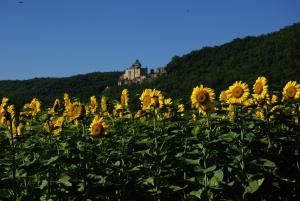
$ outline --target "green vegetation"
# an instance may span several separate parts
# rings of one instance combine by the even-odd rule
[[[129,86],[118,87],[117,82],[120,72],[106,73],[94,73],[66,78],[44,78],[21,81],[0,81],[0,97],[5,95],[8,96],[19,105],[29,101],[30,97],[36,97],[42,101],[45,106],[51,104],[55,97],[62,97],[63,93],[67,92],[74,96],[81,98],[83,101],[87,101],[90,96],[102,93],[107,85],[111,88],[103,93],[109,97],[116,98],[123,88],[128,88],[134,94],[140,94],[144,88],[157,88],[168,93],[170,97],[183,99],[187,102],[194,86],[200,83],[215,88],[219,92],[236,80],[242,80],[252,84],[258,76],[266,76],[271,81],[273,89],[279,89],[279,86],[283,86],[287,80],[294,80],[299,81],[300,69],[300,24],[298,23],[273,33],[257,37],[247,37],[243,39],[236,39],[224,45],[213,47],[207,47],[192,52],[180,57],[176,55],[166,67],[168,74],[158,78],[152,81],[148,81],[142,84],[133,84]],[[135,103],[137,109],[137,96],[130,97]]]
[[[170,63],[166,66],[168,74],[157,79],[151,82],[144,83],[141,85],[132,85],[127,88],[134,94],[139,93],[145,88],[157,88],[167,93],[171,98],[181,98],[188,102],[193,87],[201,83],[207,86],[214,88],[219,92],[229,86],[236,80],[241,80],[252,84],[258,76],[266,76],[270,82],[272,87],[276,90],[280,89],[285,84],[287,80],[293,80],[300,81],[300,23],[294,25],[273,33],[257,37],[247,37],[243,39],[236,39],[226,44],[215,47],[206,47],[200,50],[194,51],[181,57],[175,56]],[[117,87],[107,92],[107,95],[115,97],[122,90]],[[136,97],[132,97],[137,102]]]
[[[62,78],[36,78],[28,80],[20,81],[0,81],[0,97],[6,96],[18,106],[23,105],[26,103],[31,101],[32,97],[35,97],[42,101],[44,106],[50,106],[53,102],[56,97],[62,98],[64,93],[67,92],[71,95],[79,98],[84,101],[88,101],[90,96],[97,94],[99,94],[108,86],[116,85],[117,80],[121,74],[120,72],[109,72],[105,73],[91,73],[83,75],[78,75],[70,77]]]
[[[257,90],[263,97],[252,96],[247,92],[249,87],[236,84],[228,94],[229,99],[221,102],[214,100],[214,90],[202,87],[193,89],[195,109],[185,109],[175,101],[165,98],[158,90],[145,90],[141,98],[142,110],[133,114],[128,108],[127,91],[124,91],[120,102],[114,105],[114,112],[108,112],[106,104],[102,103],[100,109],[95,98],[90,104],[82,105],[76,100],[71,100],[66,96],[61,104],[57,103],[51,110],[40,110],[38,101],[34,100],[20,112],[15,111],[5,98],[0,106],[0,186],[0,200],[16,200],[20,201],[37,200],[45,201],[104,200],[184,201],[202,200],[206,201],[221,200],[239,201],[268,200],[297,200],[299,179],[300,117],[300,85],[292,81],[284,90],[283,97],[279,97],[281,101],[271,100],[272,90],[267,91],[263,84],[259,86],[263,91]],[[237,91],[242,86],[244,91]]]

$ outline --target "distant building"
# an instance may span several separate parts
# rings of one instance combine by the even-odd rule
[[[139,83],[147,79],[149,79],[154,78],[163,74],[166,73],[165,68],[158,68],[154,71],[152,68],[150,74],[148,74],[148,68],[142,68],[142,66],[138,59],[132,65],[132,66],[125,70],[125,71],[120,77],[118,83],[119,87],[121,85],[133,83]]]

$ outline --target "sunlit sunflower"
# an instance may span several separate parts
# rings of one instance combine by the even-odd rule
[[[90,97],[90,109],[91,113],[95,113],[98,107],[98,104],[95,96],[91,96],[93,97]]]
[[[151,104],[152,90],[150,89],[145,89],[140,97],[141,104],[142,106],[142,110],[146,110],[150,109]]]
[[[168,99],[164,99],[164,103],[166,106],[170,106],[172,103],[172,99],[170,98],[166,98]]]
[[[10,105],[7,107],[7,111],[10,115],[10,119],[14,119],[16,114],[15,107],[14,105]]]
[[[263,111],[261,110],[257,110],[255,113],[256,117],[261,120],[265,120],[265,116]]]
[[[57,135],[61,134],[63,125],[64,123],[65,118],[63,117],[59,117],[56,119],[52,120],[53,130],[53,134],[56,135]]]
[[[249,95],[249,89],[247,84],[240,81],[236,81],[233,85],[229,87],[228,94],[228,99],[231,104],[241,104],[245,101],[246,101]]]
[[[121,95],[121,99],[120,97],[121,101],[121,105],[125,108],[129,107],[128,106],[128,90],[127,89],[123,89]]]
[[[198,109],[200,113],[205,114],[211,113],[212,112],[214,108],[213,101],[215,98],[215,94],[213,89],[205,87],[202,86],[204,85],[201,85],[194,88],[191,97],[192,107]]]
[[[300,84],[296,84],[298,83],[295,81],[289,81],[285,86],[282,93],[283,95],[283,101],[288,100],[292,100],[299,99],[300,95]]]
[[[38,99],[34,98],[31,102],[32,103],[26,104],[25,104],[24,108],[27,109],[31,109],[31,111],[30,111],[33,116],[34,116],[39,112],[41,111],[40,106],[41,108],[41,104]]]
[[[255,84],[253,86],[253,97],[257,100],[263,100],[267,98],[268,96],[268,90],[267,79],[264,77],[259,77],[255,82]]]
[[[184,104],[180,104],[179,103],[177,112],[179,113],[183,113],[185,109],[184,106]]]
[[[64,93],[64,105],[66,109],[71,103],[71,101],[69,95],[70,94]]]
[[[107,102],[106,97],[102,96],[101,99],[101,108],[102,112],[108,111],[107,110]]]
[[[52,108],[48,108],[48,113],[51,114],[57,114],[60,106],[60,100],[59,99],[55,99],[55,101]]]
[[[219,99],[221,102],[226,103],[228,99],[228,96],[227,91],[222,91],[220,94]]]
[[[4,107],[7,105],[9,99],[7,97],[3,97],[2,100],[1,106]]]
[[[151,99],[151,105],[155,108],[162,108],[164,104],[164,98],[161,93],[161,91],[154,89],[153,88]]]
[[[68,107],[66,109],[66,114],[69,119],[70,123],[71,122],[75,120],[77,120],[81,118],[83,114],[83,111],[82,106],[80,102],[73,102],[75,103],[70,103]]]
[[[90,123],[90,127],[89,130],[91,135],[93,136],[97,136],[102,137],[106,134],[106,129],[107,131],[108,125],[104,122],[103,118],[99,117],[100,116],[95,116],[91,124]]]

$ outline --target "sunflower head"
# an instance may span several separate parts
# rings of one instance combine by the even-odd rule
[[[41,111],[40,106],[41,108],[41,104],[38,99],[34,98],[31,102],[32,103],[27,104],[26,103],[24,107],[25,109],[29,109],[31,110],[30,113],[34,116],[39,112]]]
[[[299,83],[298,85],[296,81],[289,81],[285,86],[283,90],[283,101],[284,101],[299,99],[300,95],[300,85]]]
[[[128,90],[127,89],[123,89],[121,95],[121,99],[120,97],[121,101],[121,105],[125,108],[128,107],[128,98],[129,100],[128,95]]]
[[[102,112],[108,111],[107,110],[107,101],[105,96],[102,96],[101,99],[101,108]]]
[[[185,109],[184,106],[184,104],[180,104],[179,103],[177,112],[179,113],[183,113]]]
[[[64,105],[66,109],[71,103],[71,101],[68,93],[64,93]]]
[[[55,99],[55,101],[52,108],[48,108],[48,113],[51,114],[57,114],[58,111],[60,106],[60,100],[59,99]]]
[[[164,104],[164,98],[161,93],[161,91],[155,89],[152,91],[151,100],[151,104],[155,109],[158,108],[162,108]]]
[[[103,137],[106,133],[108,126],[104,121],[102,117],[99,117],[98,115],[96,116],[95,116],[91,124],[90,123],[90,127],[89,130],[91,135],[97,137]]]
[[[201,85],[194,88],[191,97],[192,107],[198,109],[200,113],[205,114],[210,113],[214,110],[211,108],[214,108],[213,101],[215,98],[215,94],[213,89],[205,87],[202,86],[204,85]]]
[[[140,97],[140,99],[142,107],[143,110],[147,110],[150,109],[151,104],[152,90],[150,89],[145,89]]]
[[[169,106],[172,104],[172,99],[170,98],[166,98],[168,99],[164,99],[164,105]]]
[[[249,89],[247,84],[240,81],[236,81],[233,85],[229,87],[229,89],[227,93],[229,102],[232,104],[241,104],[245,101],[246,101],[249,95]]]
[[[222,91],[220,94],[219,99],[221,102],[226,103],[228,100],[228,96],[227,91]]]
[[[83,115],[84,111],[80,102],[73,102],[75,103],[70,103],[70,104],[66,109],[66,114],[68,117],[70,122],[80,119]]]
[[[98,107],[98,105],[97,100],[95,96],[91,96],[93,97],[90,97],[90,109],[91,113],[95,113]]]
[[[268,96],[268,90],[267,79],[264,77],[259,77],[255,82],[255,84],[253,86],[253,97],[257,100],[263,100],[267,98]]]

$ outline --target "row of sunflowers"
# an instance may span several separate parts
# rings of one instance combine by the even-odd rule
[[[145,89],[140,96],[140,110],[134,112],[130,109],[128,89],[123,89],[119,101],[112,101],[102,95],[99,102],[95,96],[90,97],[90,103],[83,104],[77,99],[72,99],[66,92],[62,100],[56,99],[52,107],[42,111],[41,103],[36,97],[22,108],[16,108],[4,97],[0,106],[0,157],[0,200],[176,200],[286,200],[295,199],[297,195],[296,185],[299,180],[300,171],[299,166],[300,129],[299,125],[300,111],[299,107],[300,85],[295,81],[289,81],[280,92],[270,91],[266,77],[258,77],[251,90],[247,83],[239,81],[220,93],[218,100],[214,89],[200,85],[195,87],[191,94],[190,105],[165,97],[163,93],[156,89]]]

